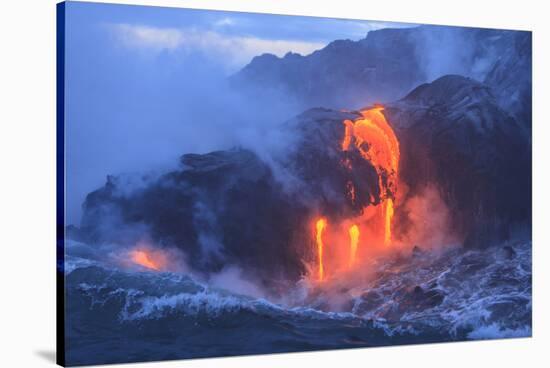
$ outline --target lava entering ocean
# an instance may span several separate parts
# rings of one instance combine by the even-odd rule
[[[350,227],[349,231],[350,241],[350,268],[355,263],[358,243],[360,232],[358,226],[354,224]]]
[[[316,225],[316,238],[318,257],[318,269],[319,279],[321,282],[324,278],[323,252],[324,245],[323,242],[323,233],[325,230],[327,223],[326,219],[322,218],[317,220]]]
[[[362,208],[359,215],[353,218],[338,221],[331,225],[330,231],[326,230],[330,220],[324,217],[316,220],[316,236],[318,268],[318,280],[323,282],[327,277],[327,262],[332,270],[343,266],[350,269],[356,265],[360,258],[374,249],[382,247],[386,248],[390,246],[392,241],[392,224],[398,181],[400,152],[399,145],[396,135],[384,116],[382,106],[377,106],[373,108],[361,111],[362,116],[354,121],[344,119],[344,135],[341,145],[342,152],[358,151],[361,157],[373,166],[378,176],[379,200],[374,200],[371,194],[369,203]],[[356,189],[352,181],[347,181],[345,190],[347,198],[354,206],[356,199]],[[354,169],[349,159],[345,158],[342,162],[343,167],[350,172]],[[330,253],[329,262],[324,261],[323,254]],[[344,263],[343,258],[349,260]]]

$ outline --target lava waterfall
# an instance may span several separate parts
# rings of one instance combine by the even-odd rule
[[[367,192],[368,201],[360,206],[358,210],[349,217],[335,219],[331,221],[331,226],[334,230],[326,231],[327,220],[323,218],[316,221],[316,240],[318,252],[318,279],[322,282],[325,278],[325,262],[323,262],[323,252],[325,246],[340,248],[329,250],[332,255],[330,269],[337,273],[339,268],[345,268],[352,269],[362,258],[383,246],[389,247],[392,239],[392,223],[394,211],[394,202],[396,197],[399,180],[399,142],[392,128],[382,113],[384,107],[379,106],[361,111],[361,115],[354,120],[347,119],[343,121],[344,134],[341,145],[342,165],[343,169],[349,172],[349,176],[353,177],[352,173],[356,169],[354,163],[360,157],[374,169],[377,175],[376,181],[378,186],[376,199],[371,191]],[[348,202],[353,206],[355,202],[358,191],[353,180],[350,179],[342,190],[346,193]],[[362,176],[360,171],[357,175]]]

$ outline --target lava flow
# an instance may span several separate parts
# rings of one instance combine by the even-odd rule
[[[350,268],[355,263],[358,243],[360,231],[359,230],[358,226],[354,224],[350,227],[349,231],[350,241]]]
[[[397,178],[400,152],[397,138],[393,130],[382,113],[383,107],[379,106],[371,109],[362,111],[361,113],[363,117],[353,122],[349,120],[344,121],[345,130],[344,139],[342,143],[342,151],[349,151],[353,138],[356,147],[364,159],[369,161],[374,167],[378,173],[379,181],[380,196],[384,198],[390,195],[395,195],[397,183]],[[385,193],[383,181],[384,174],[387,175],[387,187],[392,194]]]
[[[324,218],[318,219],[316,223],[316,237],[318,265],[318,277],[321,282],[327,277],[326,271],[327,267],[331,269],[341,267],[352,268],[365,253],[381,245],[387,247],[391,245],[392,239],[392,223],[394,212],[394,207],[398,183],[398,174],[400,154],[399,143],[395,134],[382,112],[384,107],[377,106],[373,108],[361,111],[361,117],[354,121],[344,119],[344,136],[340,146],[343,152],[351,152],[355,150],[361,157],[372,165],[378,175],[378,200],[369,192],[370,202],[362,208],[360,215],[331,224],[331,230],[327,232],[328,219]],[[348,181],[344,189],[351,204],[355,205],[357,197],[356,189],[352,181]],[[343,167],[350,172],[353,168],[348,155],[342,161]],[[325,242],[331,246],[325,251],[330,253],[326,263],[323,259]],[[349,260],[344,263],[344,255]]]
[[[391,241],[391,223],[393,216],[394,211],[393,208],[393,200],[390,198],[384,202],[384,218],[385,222],[384,223],[384,243],[385,245],[389,245]]]
[[[318,272],[319,280],[323,282],[324,276],[323,253],[324,244],[323,243],[323,233],[327,225],[327,219],[321,218],[316,221],[316,239],[318,255]]]

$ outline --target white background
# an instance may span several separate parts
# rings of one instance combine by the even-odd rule
[[[34,367],[53,366],[55,352],[55,0],[14,0],[0,2],[0,271],[0,367]],[[534,52],[534,125],[533,138],[534,170],[534,309],[534,338],[509,340],[347,350],[313,353],[303,353],[143,364],[138,367],[325,367],[366,366],[389,367],[518,367],[547,366],[550,359],[550,302],[548,289],[550,262],[549,224],[545,217],[549,203],[549,117],[550,103],[548,10],[544,1],[481,1],[401,0],[371,1],[271,0],[119,1],[113,0],[109,2],[158,5],[363,19],[533,30]]]

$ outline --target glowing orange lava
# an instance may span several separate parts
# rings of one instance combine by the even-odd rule
[[[384,245],[389,245],[391,241],[391,224],[394,212],[393,205],[393,200],[390,198],[386,200],[384,204],[385,208],[385,224],[384,241]]]
[[[385,197],[389,194],[384,192],[384,188],[382,184],[382,175],[384,171],[387,176],[387,187],[393,192],[396,188],[400,153],[398,140],[393,130],[382,113],[383,107],[378,107],[361,111],[362,117],[351,124],[349,120],[344,120],[345,130],[345,134],[342,146],[343,150],[349,150],[352,134],[355,140],[355,145],[363,157],[371,163],[377,171],[379,178],[380,193],[381,197]]]
[[[400,156],[399,143],[395,134],[382,112],[384,107],[378,106],[370,109],[361,111],[362,117],[353,122],[345,119],[343,123],[345,128],[342,144],[342,149],[346,151],[350,150],[352,140],[363,158],[369,161],[374,167],[378,174],[378,182],[382,203],[384,223],[384,244],[387,245],[391,242],[391,223],[393,216],[393,201],[397,188],[399,161]],[[384,177],[386,181],[384,186]]]
[[[321,282],[326,278],[328,273],[338,272],[339,268],[351,268],[363,259],[377,253],[392,243],[392,225],[398,180],[400,153],[399,143],[394,131],[384,116],[382,105],[361,111],[361,116],[354,121],[347,119],[343,121],[344,129],[344,134],[340,145],[343,152],[356,152],[373,166],[378,176],[379,200],[376,201],[375,193],[368,193],[370,200],[362,209],[360,213],[352,218],[344,219],[331,225],[327,230],[327,219],[319,217],[316,221],[316,238],[318,266],[318,278]],[[346,196],[354,207],[359,197],[353,180],[348,180],[345,185]],[[345,154],[341,161],[342,167],[351,173],[353,169],[352,164],[352,156]],[[331,247],[324,250],[324,242],[329,242]],[[362,249],[366,242],[370,245],[367,249]]]
[[[356,259],[357,248],[359,239],[360,232],[358,226],[354,224],[350,227],[349,231],[350,241],[350,264],[349,262],[350,268],[355,263]]]
[[[319,218],[316,223],[316,238],[318,254],[318,275],[319,281],[323,281],[324,277],[323,252],[324,245],[323,242],[323,232],[325,231],[327,224],[327,220],[324,218]]]
[[[130,254],[131,259],[134,263],[139,265],[143,267],[158,271],[161,269],[161,265],[153,259],[153,258],[147,251],[143,250],[133,250]]]

